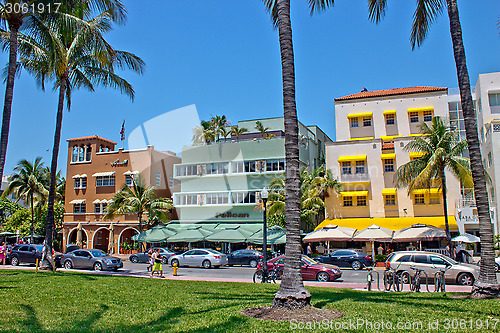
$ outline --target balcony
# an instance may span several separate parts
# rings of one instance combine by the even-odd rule
[[[370,182],[370,178],[368,173],[360,173],[356,174],[342,174],[340,177],[340,182],[343,183],[347,183],[366,182]]]

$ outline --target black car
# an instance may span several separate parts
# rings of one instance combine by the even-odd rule
[[[243,250],[239,250],[231,252],[228,256],[228,265],[249,265],[252,267],[257,267],[258,262],[259,262],[263,259],[263,255],[260,251],[250,250],[245,249]]]
[[[331,264],[336,265],[342,267],[351,267],[355,270],[359,270],[364,267],[373,266],[373,261],[372,257],[358,252],[353,250],[336,250],[327,255],[322,256],[314,258],[316,261],[327,264]]]
[[[43,245],[20,244],[14,246],[10,251],[7,256],[7,258],[13,266],[17,266],[20,264],[36,264],[36,259],[41,260],[42,257]]]
[[[133,254],[129,256],[129,260],[133,263],[139,263],[139,262],[143,263],[148,262],[150,258],[148,254],[149,250],[151,250],[155,251],[156,249],[160,249],[160,257],[162,260],[163,265],[164,264],[168,264],[168,260],[171,256],[175,255],[175,253],[167,249],[159,247],[152,247],[152,248],[145,251],[141,253]]]
[[[55,266],[58,267],[62,267],[61,260],[61,259],[63,255],[62,253],[56,253],[55,258],[54,256]],[[80,249],[81,248],[77,245],[68,245],[64,253],[66,254],[78,249]]]

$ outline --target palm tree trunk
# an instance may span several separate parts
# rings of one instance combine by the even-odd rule
[[[31,218],[30,235],[30,244],[33,244],[34,240],[34,200],[34,195],[32,191],[31,196]]]
[[[139,212],[138,215],[139,229],[139,233],[142,233],[143,232],[142,217],[142,212]],[[143,251],[144,245],[145,244],[141,242],[140,245],[140,251]]]
[[[442,188],[443,204],[443,210],[445,222],[445,227],[447,240],[447,244],[450,250],[450,258],[453,252],[452,251],[451,237],[448,218],[448,213],[447,192],[447,187],[444,166],[443,166],[440,171],[440,175]]]
[[[2,180],[4,168],[9,134],[13,94],[17,62],[18,30],[22,23],[22,17],[11,17],[8,21],[10,31],[9,48],[9,61],[5,95],[4,106],[0,139],[0,178]]]
[[[493,237],[493,233],[486,187],[486,183],[479,142],[475,115],[470,87],[470,82],[466,62],[465,49],[463,43],[461,26],[457,4],[457,0],[446,0],[450,24],[450,30],[453,46],[462,106],[469,151],[472,175],[473,176],[475,200],[478,213],[481,242],[481,260],[479,277],[474,286],[472,292],[473,296],[496,295],[500,294],[500,288],[497,282],[495,270]]]
[[[302,280],[301,265],[301,241],[299,232],[300,218],[300,182],[298,136],[298,124],[296,110],[294,60],[290,14],[290,0],[278,0],[277,5],[280,48],[281,52],[283,87],[284,124],[285,132],[286,171],[285,196],[286,237],[284,271],[279,291],[275,295],[272,307],[284,307],[290,309],[301,308],[310,304],[311,295],[305,288]]]
[[[56,124],[50,173],[50,182],[48,200],[47,216],[45,240],[45,248],[44,259],[41,265],[40,269],[52,269],[54,264],[54,260],[52,256],[54,220],[54,209],[57,168],[57,163],[60,143],[62,123],[63,117],[64,103],[66,91],[66,85],[67,73],[65,73],[61,79],[59,95],[58,108],[56,119]]]

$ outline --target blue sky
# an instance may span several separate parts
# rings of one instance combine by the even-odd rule
[[[127,134],[143,123],[168,111],[195,104],[201,119],[224,114],[235,124],[239,120],[282,116],[281,70],[278,37],[261,2],[257,0],[234,1],[230,0],[205,1],[125,0],[129,12],[127,25],[116,28],[107,38],[115,48],[133,52],[145,60],[147,67],[144,76],[128,73],[122,73],[136,89],[136,98],[133,103],[125,96],[111,89],[99,89],[93,93],[79,91],[74,93],[72,110],[64,113],[59,168],[65,170],[68,138],[96,134],[118,142],[122,122],[125,117]],[[412,51],[409,42],[412,15],[416,1],[390,1],[386,17],[378,26],[369,21],[366,1],[337,0],[335,7],[321,14],[310,17],[306,0],[292,0],[292,22],[296,69],[297,108],[300,121],[307,125],[318,124],[330,137],[335,138],[333,98],[358,92],[364,87],[373,90],[422,85],[456,87],[457,81],[447,15],[442,15],[433,25],[429,36],[420,49]],[[16,82],[10,135],[5,174],[9,174],[20,159],[41,156],[50,164],[57,99],[57,94],[49,89],[43,93],[31,78],[24,72]],[[459,0],[459,5],[471,83],[475,84],[478,74],[500,71],[500,37],[496,24],[500,11],[500,2],[496,0],[467,1]],[[1,61],[7,63],[7,54],[3,52]]]

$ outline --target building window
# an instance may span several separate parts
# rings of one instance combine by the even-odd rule
[[[395,114],[387,114],[386,116],[385,114],[386,125],[395,125]]]
[[[75,184],[74,188],[76,189],[80,189],[81,180],[82,179],[78,178],[73,179],[75,180]]]
[[[424,111],[423,114],[423,118],[424,122],[428,122],[432,121],[433,113],[432,111]]]
[[[228,173],[229,165],[230,164],[226,162],[224,163],[210,163],[206,164],[205,168],[206,172],[207,175],[226,174]]]
[[[281,171],[285,170],[285,163],[284,159],[279,159],[281,160],[267,160],[266,163],[266,171]]]
[[[372,118],[370,117],[363,117],[363,125],[364,127],[368,127],[372,126]]]
[[[358,118],[350,118],[350,127],[353,128],[359,127]]]
[[[92,148],[91,145],[87,145],[86,148],[86,161],[91,161],[92,152]]]
[[[198,195],[196,194],[181,194],[176,197],[177,201],[176,199],[178,205],[197,205],[198,203]]]
[[[160,186],[161,184],[161,175],[160,171],[157,171],[156,174],[156,186]]]
[[[74,146],[72,152],[72,162],[77,162],[78,160],[78,148],[79,150],[78,146]]]
[[[388,206],[392,206],[396,205],[396,196],[394,195],[386,195],[385,198],[385,205]]]
[[[417,205],[421,205],[425,204],[425,198],[424,194],[414,194],[414,204]]]
[[[342,162],[342,174],[345,175],[351,174],[351,162]]]
[[[493,124],[493,132],[500,132],[500,124],[496,123],[498,124]]]
[[[356,161],[356,174],[364,174],[365,172],[365,162],[363,161]]]
[[[245,161],[244,164],[244,172],[251,173],[256,172],[257,168],[257,161]]]
[[[197,165],[177,165],[176,168],[176,176],[180,177],[181,176],[195,176],[198,174],[198,170]]]
[[[85,156],[84,147],[82,146],[78,148],[78,161],[80,162],[84,161]]]
[[[229,193],[225,192],[222,192],[218,193],[207,193],[205,197],[206,199],[206,204],[210,204],[215,205],[220,204],[228,204],[229,200]]]
[[[492,106],[500,106],[500,93],[493,93],[488,95],[489,99],[489,105]]]
[[[96,203],[95,205],[94,203],[95,210],[95,214],[100,214],[102,213],[101,209],[101,205],[100,203]]]
[[[172,188],[175,186],[174,177],[171,175],[169,178],[169,187]]]
[[[367,197],[365,196],[358,196],[357,199],[357,206],[367,206]]]
[[[87,178],[85,177],[81,177],[83,178],[79,178],[81,179],[81,183],[80,185],[82,189],[85,189],[87,186]]]
[[[126,175],[125,178],[125,182],[127,186],[132,186],[133,184],[133,177],[130,175]]]
[[[418,123],[419,121],[419,117],[418,112],[411,112],[409,113],[410,123]]]
[[[235,204],[243,204],[248,203],[253,204],[257,203],[257,192],[253,191],[254,192],[232,192],[232,203]]]
[[[440,204],[441,202],[441,195],[438,193],[431,193],[429,196],[429,204],[433,205]]]
[[[488,160],[488,167],[492,167],[493,160],[492,159],[492,152],[490,152],[487,154]]]
[[[394,159],[385,159],[384,162],[384,172],[386,173],[390,173],[394,172]]]
[[[353,200],[351,196],[347,196],[343,197],[343,206],[346,207],[352,207],[353,205]]]
[[[105,211],[106,213],[107,203],[102,203],[101,205],[102,205],[101,211],[104,215]]]
[[[115,175],[110,175],[112,176],[100,176],[96,177],[96,185],[97,187],[108,186],[114,186],[115,184]]]
[[[73,211],[76,214],[82,214],[86,213],[86,204],[84,203],[76,203],[78,204],[74,204]]]

